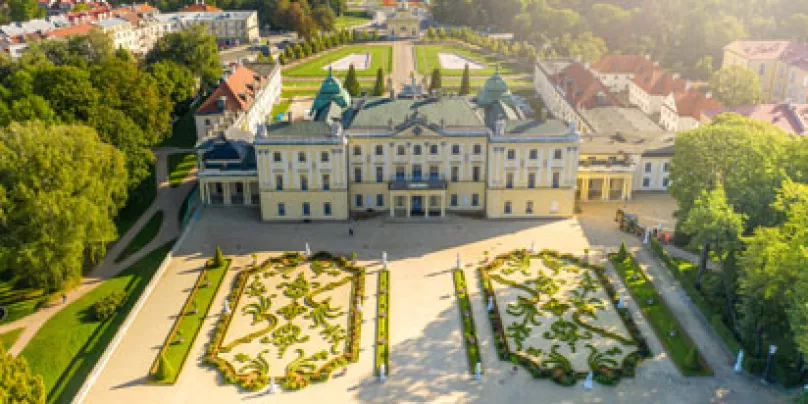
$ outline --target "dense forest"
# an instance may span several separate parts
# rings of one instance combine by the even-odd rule
[[[734,40],[743,38],[766,39],[791,39],[808,41],[808,4],[802,1],[784,0],[602,0],[595,3],[584,0],[434,0],[433,16],[440,22],[455,25],[466,25],[481,29],[514,32],[519,39],[527,40],[539,49],[552,50],[563,57],[571,42],[594,42],[604,41],[609,50],[616,53],[649,54],[665,66],[694,79],[706,79],[720,65],[723,46]]]

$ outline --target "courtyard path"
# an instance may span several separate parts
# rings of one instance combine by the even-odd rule
[[[178,188],[169,187],[168,155],[194,150],[177,148],[158,148],[153,150],[156,158],[155,173],[157,192],[154,202],[125,234],[121,236],[109,250],[104,258],[82,281],[79,286],[68,292],[66,305],[59,299],[52,305],[43,308],[30,315],[13,322],[0,326],[0,333],[19,328],[25,329],[9,351],[12,355],[18,355],[46,322],[63,308],[80,298],[108,279],[130,266],[155,249],[178,237],[181,229],[178,219],[179,210],[195,183],[196,169],[194,169]],[[135,236],[146,224],[156,212],[161,210],[164,212],[162,225],[158,234],[147,246],[116,264],[115,260]]]
[[[397,93],[401,91],[405,85],[411,84],[411,74],[415,74],[417,83],[421,84],[421,79],[416,70],[414,58],[414,49],[412,41],[392,41],[393,49],[393,55],[394,61],[392,74],[391,75],[394,89]]]

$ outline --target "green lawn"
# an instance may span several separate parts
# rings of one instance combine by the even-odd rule
[[[115,221],[119,237],[127,232],[131,227],[151,205],[156,196],[156,188],[155,181],[154,168],[153,166],[151,175],[145,178],[135,189],[130,191],[128,199],[125,206],[119,211]]]
[[[7,317],[0,322],[0,324],[9,323],[33,313],[46,301],[47,296],[43,295],[43,290],[26,288],[15,288],[13,281],[0,281],[0,307],[4,307],[8,312]]]
[[[42,375],[48,394],[48,403],[64,403],[69,402],[82,385],[86,377],[96,363],[167,254],[175,241],[171,241],[162,247],[152,252],[113,278],[106,281],[87,294],[60,311],[47,321],[21,353],[29,363],[32,373]],[[125,291],[128,297],[119,312],[109,320],[102,323],[94,320],[91,313],[93,304],[110,293]]]
[[[324,78],[328,72],[323,67],[348,55],[354,53],[358,54],[365,53],[369,53],[371,59],[370,68],[363,70],[357,70],[357,76],[366,76],[375,77],[378,68],[382,67],[387,75],[391,72],[393,59],[392,54],[392,47],[388,45],[349,45],[335,51],[326,53],[303,62],[298,65],[284,70],[283,75],[289,77],[315,77]],[[334,71],[335,76],[343,77],[348,71]]]
[[[179,153],[177,154],[172,154],[168,155],[168,161],[169,181],[170,187],[175,188],[180,186],[185,178],[186,178],[192,169],[196,167],[197,159],[197,155],[194,153]]]
[[[658,293],[655,287],[630,254],[623,261],[619,260],[617,254],[611,254],[610,260],[644,314],[647,320],[653,327],[658,337],[665,347],[668,355],[684,376],[692,376],[711,375],[712,371],[706,363],[692,340]],[[696,350],[698,360],[696,364],[688,362],[688,355],[692,350]],[[669,335],[673,331],[675,332],[674,336]]]
[[[161,146],[170,147],[191,148],[195,145],[197,140],[194,116],[195,107],[191,111],[186,114],[176,121],[173,126],[172,135],[164,140]]]
[[[337,17],[334,29],[339,30],[367,23],[373,20],[369,17],[360,17],[347,15]]]
[[[120,262],[137,252],[150,243],[159,233],[163,220],[164,214],[162,210],[156,212],[134,237],[115,260],[116,264]]]
[[[433,44],[429,45],[417,45],[415,49],[415,54],[418,72],[422,74],[430,74],[436,68],[441,68],[438,56],[439,53],[456,53],[486,66],[484,69],[470,70],[471,76],[489,76],[495,72],[497,63],[500,63],[500,73],[504,75],[508,74],[531,73],[519,69],[519,67],[510,62],[504,62],[495,56],[489,56],[458,44]],[[441,69],[442,76],[462,76],[463,69]]]
[[[389,358],[389,351],[390,347],[389,340],[389,304],[390,282],[390,275],[389,270],[381,270],[379,274],[377,306],[377,322],[376,339],[375,374],[380,375],[381,364],[384,364],[386,376],[390,371]]]
[[[0,334],[0,346],[3,346],[7,351],[14,344],[21,334],[24,328],[18,328],[7,332]]]
[[[291,104],[291,102],[287,101],[280,101],[275,105],[271,111],[269,116],[270,120],[274,120],[276,116],[280,113],[283,113],[285,118],[286,116],[287,111],[288,111]]]
[[[458,299],[461,317],[461,323],[463,335],[463,339],[467,354],[469,370],[471,374],[476,374],[476,363],[482,363],[481,355],[478,344],[472,311],[472,307],[468,295],[468,286],[466,283],[463,271],[460,269],[453,270],[453,276],[456,294]]]
[[[164,355],[166,361],[170,363],[175,371],[171,379],[158,381],[162,383],[174,383],[179,375],[192,346],[207,315],[213,300],[232,261],[227,259],[225,265],[218,267],[211,267],[202,271],[189,295],[164,343],[163,347],[155,361],[150,373],[153,375],[159,360],[159,355]],[[207,286],[203,285],[205,280],[211,283]],[[198,313],[192,313],[195,306]]]

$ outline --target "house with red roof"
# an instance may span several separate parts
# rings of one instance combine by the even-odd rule
[[[724,113],[735,113],[750,118],[770,123],[789,133],[796,135],[804,136],[808,135],[808,128],[805,123],[808,123],[808,104],[793,104],[782,103],[778,104],[770,104],[730,107],[706,110],[702,112],[702,123],[708,123],[713,120],[717,116]]]
[[[705,111],[723,108],[723,104],[713,98],[710,93],[706,93],[693,89],[687,89],[683,91],[677,91],[664,99],[661,108],[659,122],[660,126],[666,130],[678,132],[697,128],[703,121],[702,115]]]
[[[281,72],[278,64],[258,63],[252,63],[247,65],[233,64],[225,70],[219,84],[199,107],[195,113],[195,121],[197,137],[200,141],[209,137],[223,135],[228,138],[254,138],[259,132],[267,118],[273,105],[279,100],[281,88]]]

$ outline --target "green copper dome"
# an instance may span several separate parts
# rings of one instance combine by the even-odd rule
[[[340,83],[333,75],[332,69],[329,67],[328,75],[324,80],[317,94],[312,107],[312,112],[317,111],[329,105],[332,101],[344,109],[349,106],[351,102],[351,98],[347,91],[342,86]]]
[[[498,64],[495,73],[487,79],[485,84],[477,96],[477,102],[481,105],[489,105],[501,100],[506,101],[510,101],[510,97],[511,95],[507,84],[499,73],[499,68]]]

